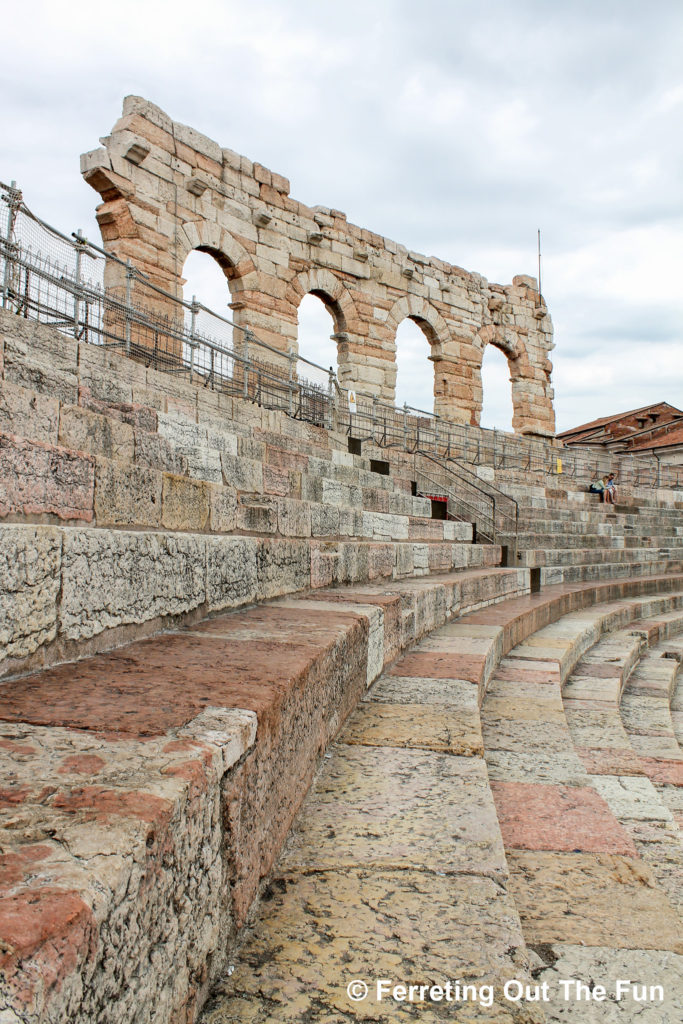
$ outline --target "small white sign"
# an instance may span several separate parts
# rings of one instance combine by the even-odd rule
[[[348,391],[348,403],[350,413],[355,413],[357,408],[356,397],[355,391]]]

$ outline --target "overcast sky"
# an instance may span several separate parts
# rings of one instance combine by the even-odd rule
[[[79,153],[96,147],[120,114],[124,94],[142,94],[179,121],[289,177],[295,199],[343,209],[355,223],[505,284],[517,273],[536,274],[536,229],[543,233],[543,290],[555,324],[554,379],[559,430],[601,415],[664,399],[683,407],[683,2],[679,0],[405,0],[249,0],[117,1],[116,5],[38,0],[4,10],[1,71],[0,180],[16,178],[31,209],[68,233],[79,226],[99,241],[94,211],[98,197],[79,177]],[[426,342],[417,328],[401,327],[399,338],[399,398],[431,409],[431,371]],[[503,357],[486,359],[485,424],[509,428],[509,381]],[[325,311],[305,315],[304,354],[328,362],[316,339],[332,332]],[[189,284],[207,304],[225,304],[224,285],[195,267]]]

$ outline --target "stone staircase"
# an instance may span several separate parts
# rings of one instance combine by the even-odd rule
[[[371,471],[371,461],[346,452],[346,437],[173,378],[100,347],[77,343],[43,326],[0,313],[4,370],[0,385],[0,471],[4,486],[0,501],[2,558],[7,567],[6,591],[13,594],[0,673],[14,673],[104,649],[186,619],[277,596],[332,584],[396,579],[500,564],[499,545],[472,544],[472,524],[432,520],[430,501],[411,496],[410,459],[394,452],[391,476]]]
[[[3,765],[0,912],[0,1024],[310,1022],[631,1020],[676,1022],[681,999],[680,872],[683,580],[679,496],[624,495],[625,504],[608,510],[577,491],[532,486],[514,494],[522,503],[519,537],[473,545],[471,523],[433,519],[430,500],[414,496],[414,459],[407,453],[364,445],[362,456],[348,453],[346,437],[208,390],[14,317],[0,316],[0,582],[0,761]],[[612,983],[616,977],[667,982],[664,1002],[563,1000],[560,979]],[[500,567],[502,545],[519,540],[519,557],[511,568]],[[353,980],[369,984],[367,999],[354,1000],[345,988]],[[540,593],[529,593],[531,569],[540,573]],[[393,983],[378,995],[376,978]]]
[[[652,638],[674,635],[683,625],[683,577],[649,588],[643,581],[549,589],[542,595],[506,600],[442,626],[397,660],[368,691],[333,745],[295,823],[254,920],[202,1015],[203,1024],[235,1022],[394,1020],[404,1019],[495,1021],[631,1020],[641,1009],[630,988],[614,999],[616,978],[665,985],[665,996],[645,1008],[645,1019],[675,1022],[683,995],[680,882],[683,853],[677,827],[649,779],[637,779],[652,791],[618,795],[604,769],[593,775],[600,747],[588,747],[605,725],[580,716],[603,713],[596,699],[610,695],[618,724],[618,696],[639,663],[644,631]],[[612,991],[609,1001],[584,1004],[595,984]],[[458,999],[445,1000],[444,980],[459,979]]]
[[[681,513],[683,495],[673,491],[670,505],[657,504],[652,497],[635,493],[623,496],[630,502],[611,506],[600,504],[597,496],[579,490],[530,487],[531,495],[514,485],[508,490],[519,501],[519,527],[517,535],[517,565],[539,569],[542,584],[569,583],[584,580],[634,577],[641,574],[656,574],[683,567],[683,531]],[[513,537],[503,535],[498,538],[501,544],[512,544]]]

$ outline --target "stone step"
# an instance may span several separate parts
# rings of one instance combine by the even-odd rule
[[[230,937],[243,925],[262,878],[268,874],[326,748],[371,681],[410,644],[457,613],[519,591],[525,576],[511,570],[495,573],[479,571],[426,580],[318,592],[316,600],[291,598],[221,615],[111,652],[13,681],[0,689],[0,754],[8,787],[2,807],[4,873],[0,904],[0,927],[6,983],[3,991],[5,1016],[82,1024],[98,1019],[143,1020],[161,1024],[172,1019],[192,1019],[207,987],[225,965]],[[515,935],[514,922],[501,906],[495,850],[492,846],[490,873],[477,882],[478,896],[472,900],[469,877],[460,883],[461,905],[456,916],[468,921],[473,906],[490,908],[492,936],[501,928],[509,945]],[[427,885],[440,877],[436,871],[419,866],[413,874]],[[440,755],[450,778],[458,777],[454,759]],[[440,890],[442,899],[454,897],[450,885]],[[363,864],[356,884],[365,891]],[[502,963],[502,941],[492,963]],[[481,767],[471,778],[485,783]],[[60,984],[43,983],[56,972]]]
[[[457,569],[492,567],[500,563],[500,547],[460,543],[386,542],[352,539],[233,536],[141,530],[137,531],[13,524],[0,529],[0,568],[3,603],[3,644],[0,650],[0,675],[24,671],[120,644],[190,618],[320,586],[420,576]]]
[[[675,734],[679,744],[683,749],[683,671],[679,670],[676,679],[670,705],[671,718]],[[678,659],[679,663],[683,665],[683,639],[679,638],[669,640],[666,645],[666,649],[669,654]]]
[[[680,515],[681,503],[667,503],[664,497],[649,503],[639,500],[631,504],[619,503],[613,505],[600,502],[597,495],[587,495],[587,500],[563,500],[552,497],[529,497],[529,492],[525,490],[509,494],[518,501],[520,518],[555,517],[567,518],[573,515],[579,518],[597,519],[610,516],[643,517],[650,515],[660,515],[664,518],[674,519]]]
[[[677,819],[681,811],[680,793],[683,782],[683,763],[641,754],[633,747],[629,730],[625,729],[619,707],[623,689],[639,691],[637,679],[648,660],[661,650],[660,635],[683,629],[683,615],[679,611],[648,620],[634,621],[629,632],[616,633],[596,644],[566,682],[563,692],[565,714],[577,752],[591,776],[591,781],[632,839],[640,855],[648,865],[673,906],[681,913],[683,904],[680,880],[683,869],[683,848]],[[648,642],[657,644],[649,651],[643,649]]]
[[[680,556],[680,548],[673,547],[651,548],[647,547],[627,548],[614,547],[606,543],[603,547],[595,548],[574,547],[545,549],[541,548],[518,551],[518,564],[524,567],[558,567],[584,565],[596,566],[605,563],[615,564],[624,563],[647,563]]]
[[[547,558],[552,558],[555,551],[579,550],[602,551],[631,550],[650,550],[675,551],[683,549],[683,536],[667,534],[649,534],[645,536],[637,536],[616,533],[596,534],[537,534],[525,532],[517,535],[517,551],[544,551]],[[498,538],[501,543],[511,543],[513,538],[509,535],[502,535]]]
[[[541,575],[541,585],[546,586],[605,580],[616,580],[643,575],[657,575],[680,571],[683,566],[683,560],[676,558],[659,558],[654,560],[632,562],[624,560],[593,564],[589,562],[574,565],[542,567],[540,571]]]
[[[544,1007],[548,1020],[567,1020],[568,1005],[560,980],[579,976],[565,970],[565,964],[581,965],[583,977],[613,989],[615,976],[604,971],[623,963],[632,974],[636,965],[649,982],[670,982],[664,1005],[657,1004],[657,1019],[673,1023],[682,990],[664,969],[670,958],[683,952],[678,904],[673,900],[672,875],[665,877],[646,862],[608,793],[603,793],[582,762],[562,701],[562,680],[572,681],[571,670],[590,657],[591,645],[603,630],[617,627],[638,613],[639,602],[598,606],[563,617],[530,636],[525,643],[513,649],[492,678],[481,709],[482,731],[487,765],[510,872],[510,884],[527,946],[543,962],[533,976],[549,984],[549,1005]],[[637,656],[640,637],[622,655],[618,671],[625,672]],[[592,1011],[590,1020],[612,1019]],[[619,688],[610,676],[608,682],[615,696]],[[614,635],[619,650],[625,637]]]
[[[667,652],[657,647],[643,656],[627,682],[622,698],[620,708],[623,724],[629,735],[631,745],[636,752],[644,757],[680,761],[683,770],[683,755],[675,733],[671,716],[671,699],[681,664],[676,658],[666,657]],[[679,631],[683,628],[682,620]]]
[[[267,521],[267,532],[277,532],[280,518],[296,522],[296,536],[310,535],[311,512],[305,509],[316,503],[322,509],[341,507],[381,516],[393,515],[395,524],[401,525],[398,518],[431,521],[431,503],[405,493],[351,485],[332,479],[313,477],[316,487],[310,489],[300,474],[286,493],[275,494],[278,482],[268,481],[267,467],[252,459],[242,459],[229,453],[216,453],[217,463],[211,471],[179,473],[180,464],[172,464],[172,471],[138,464],[132,455],[129,460],[97,456],[74,449],[32,441],[22,436],[0,434],[0,471],[4,484],[0,505],[0,517],[40,516],[58,522],[93,522],[100,526],[158,528],[228,532],[245,527],[237,512],[237,496],[256,494],[276,512],[272,522]],[[424,530],[437,531],[437,527],[424,525]],[[405,539],[410,535],[406,522]]]
[[[472,523],[417,517],[409,514],[366,511],[362,502],[359,506],[342,503],[319,503],[261,494],[241,494],[238,499],[235,519],[237,530],[286,536],[304,536],[339,538],[350,537],[388,541],[456,542],[471,543],[473,535]]]
[[[638,519],[635,523],[626,523],[621,520],[612,520],[600,522],[551,519],[525,520],[519,524],[519,534],[546,537],[564,536],[633,537],[650,537],[654,524],[658,535],[675,537],[683,535],[683,528],[665,520],[656,520],[651,516],[645,520]]]
[[[427,982],[417,1009],[434,1019],[429,1010],[444,996],[443,989],[425,1001],[424,992],[443,977],[476,981],[476,998],[455,997],[458,1020],[543,1021],[537,1007],[520,1009],[504,999],[503,986],[513,976],[531,985],[531,968],[516,910],[508,891],[508,871],[483,757],[476,684],[444,675],[443,667],[457,642],[447,626],[434,632],[381,676],[359,704],[331,750],[301,810],[267,888],[261,911],[232,959],[235,968],[221,979],[201,1018],[202,1024],[242,1020],[276,1021],[356,1019],[356,1008],[344,989],[354,978],[370,986],[361,1008],[364,1019],[393,1020],[399,1007],[391,994],[394,984]],[[388,992],[378,991],[376,978],[388,979]],[[332,942],[319,941],[320,934],[335,936]],[[443,1007],[449,1019],[454,1006]]]

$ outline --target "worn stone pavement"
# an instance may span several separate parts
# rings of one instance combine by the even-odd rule
[[[527,944],[546,964],[536,975],[555,995],[545,1007],[547,1020],[679,1022],[683,1008],[683,931],[680,910],[683,850],[671,813],[663,806],[621,727],[619,704],[624,668],[629,669],[629,640],[639,654],[638,623],[593,645],[571,673],[585,638],[594,634],[597,616],[619,615],[620,605],[598,607],[568,616],[536,633],[504,659],[491,682],[481,711],[487,763],[510,871],[510,886]],[[618,1001],[581,1003],[563,998],[560,978],[588,980],[614,994],[617,978],[664,986],[664,999],[639,1003],[630,990]],[[610,777],[604,758],[596,775],[596,755],[614,753],[614,747],[620,755],[631,754],[631,771],[644,777]],[[660,855],[667,846],[665,859],[651,855],[656,843]]]
[[[481,678],[474,665],[509,612],[494,607],[442,627],[400,659],[370,689],[330,751],[299,816],[259,910],[230,969],[205,1008],[200,1024],[269,1024],[418,1021],[489,1022],[583,1021],[673,1024],[681,1019],[683,1000],[683,930],[668,887],[663,886],[608,795],[601,792],[578,755],[563,707],[561,685],[576,659],[581,637],[595,631],[590,612],[570,615],[528,638],[499,663],[479,712]],[[630,987],[618,1002],[613,994],[618,979],[665,986],[665,999],[637,1002]],[[428,990],[378,992],[377,978],[394,985],[423,985]],[[606,986],[604,1002],[581,994],[577,984]],[[364,999],[352,1000],[346,986],[355,981],[369,986]],[[445,990],[447,980],[470,988]]]
[[[483,757],[476,682],[444,676],[443,666],[451,650],[454,665],[458,641],[445,626],[398,661],[372,686],[330,751],[288,841],[262,905],[262,914],[249,931],[232,972],[205,1011],[202,1024],[245,1022],[442,1020],[531,1022],[543,1020],[536,1007],[501,1003],[501,987],[509,977],[531,980],[519,919],[508,891],[508,871]],[[377,1000],[376,978],[417,985],[444,985],[449,980],[476,985],[480,999],[397,1001],[389,996]],[[371,987],[367,998],[354,1003],[345,988],[356,979]],[[488,1003],[486,985],[495,985],[495,1003]],[[419,664],[421,676],[407,674]]]

